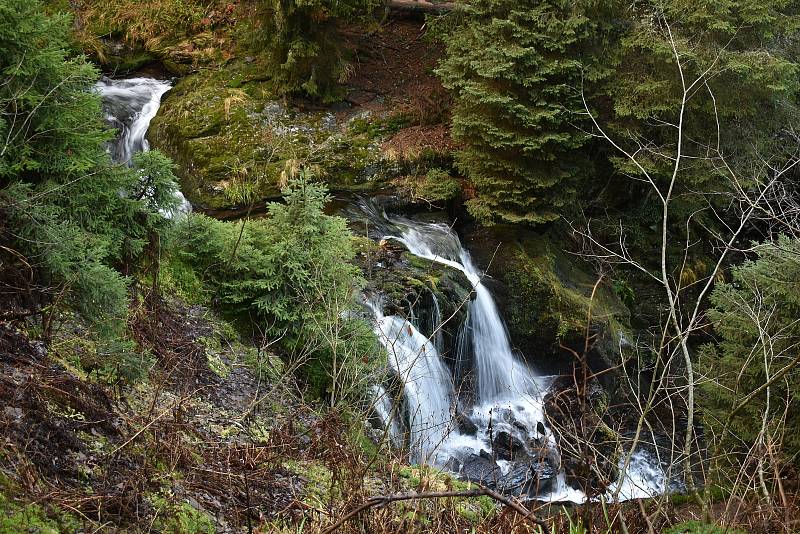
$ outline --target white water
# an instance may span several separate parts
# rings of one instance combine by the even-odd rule
[[[534,376],[526,366],[515,357],[512,351],[506,330],[490,292],[482,282],[483,274],[474,265],[469,254],[449,227],[443,224],[418,225],[402,219],[395,219],[394,223],[401,232],[399,236],[387,236],[402,242],[411,253],[417,256],[450,266],[464,273],[473,286],[476,298],[470,305],[466,327],[469,338],[473,344],[477,381],[477,398],[480,403],[490,403],[504,399],[515,399],[522,395],[533,395],[540,398],[541,389]]]
[[[172,87],[169,81],[141,77],[139,78],[115,79],[104,78],[96,84],[96,89],[101,96],[107,123],[119,131],[119,135],[109,148],[112,160],[116,162],[131,165],[133,156],[139,152],[148,151],[150,147],[146,137],[151,121],[157,115],[162,96]],[[175,196],[179,207],[174,211],[161,213],[166,217],[170,218],[176,215],[191,212],[191,206],[182,193],[176,188]]]
[[[461,459],[493,448],[485,430],[491,426],[496,434],[504,430],[528,443],[537,442],[543,445],[558,466],[558,453],[554,437],[544,425],[543,397],[552,379],[534,374],[512,351],[505,326],[490,292],[483,283],[483,274],[475,266],[454,232],[444,224],[418,223],[402,218],[389,219],[383,214],[384,230],[391,232],[384,238],[398,240],[414,255],[449,266],[463,272],[473,286],[474,297],[469,306],[462,343],[471,344],[476,382],[475,403],[465,414],[480,430],[474,435],[462,434],[455,426],[453,419],[456,396],[451,375],[440,354],[441,345],[437,348],[407,320],[398,316],[384,316],[379,302],[369,303],[376,319],[375,331],[388,351],[390,364],[403,381],[405,398],[410,410],[410,446],[415,460],[443,467],[450,458]],[[625,476],[609,488],[605,498],[613,499],[618,490],[619,500],[652,496],[665,491],[666,482],[662,469],[645,453],[636,451]],[[587,499],[582,492],[567,485],[563,469],[557,475],[555,486],[550,494],[538,496],[541,500],[583,502]],[[388,415],[392,410],[384,406],[380,411],[396,442],[401,441],[395,420]],[[510,469],[510,462],[497,462],[504,474]],[[460,347],[460,357],[464,357],[469,348]],[[438,303],[433,296],[435,313],[439,314]],[[432,338],[437,336],[435,323]]]
[[[436,453],[451,431],[451,410],[454,390],[452,380],[435,346],[410,323],[400,317],[383,315],[379,305],[373,304],[372,308],[376,318],[375,332],[387,350],[390,365],[401,379],[404,386],[404,393],[411,410],[409,417],[410,442],[413,446],[415,459],[421,462],[436,463]]]
[[[387,423],[387,436],[391,445],[395,447],[402,447],[403,441],[402,429],[398,418],[394,413],[394,404],[390,395],[382,385],[377,385],[372,387],[372,393],[375,400],[374,408],[375,412],[382,422]]]
[[[542,436],[537,432],[543,421],[542,398],[550,379],[535,376],[512,352],[506,330],[490,292],[482,282],[483,274],[476,269],[469,255],[450,228],[442,224],[418,224],[400,217],[388,221],[394,233],[385,237],[403,243],[412,254],[449,266],[463,272],[473,286],[474,298],[468,305],[468,315],[464,333],[474,353],[476,380],[475,403],[465,415],[481,429],[486,429],[491,424],[495,431],[505,430],[522,438],[534,437],[552,441],[552,436]],[[408,405],[416,407],[410,418],[411,446],[415,459],[442,466],[450,457],[458,458],[484,450],[491,450],[491,444],[484,432],[466,436],[453,427],[453,414],[456,397],[452,377],[436,346],[409,321],[398,316],[384,316],[379,303],[370,304],[376,319],[376,332],[388,351],[390,364],[403,380]],[[502,413],[512,413],[516,427],[502,417]],[[529,429],[527,434],[520,435],[519,425]],[[434,311],[438,313],[438,303],[433,295]]]

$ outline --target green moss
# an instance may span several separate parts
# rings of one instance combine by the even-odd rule
[[[34,533],[43,534],[59,534],[63,532],[78,532],[83,524],[74,516],[56,507],[46,507],[36,504],[27,504],[15,501],[13,495],[17,490],[11,481],[4,476],[0,474],[0,534]]]
[[[335,491],[338,494],[331,483],[332,477],[332,471],[322,464],[312,461],[305,461],[285,460],[283,463],[284,468],[302,475],[306,481],[303,490],[302,502],[314,508],[321,509],[325,509],[331,498],[336,498],[338,495],[331,495],[331,491]]]
[[[609,284],[600,283],[592,297],[596,277],[574,257],[562,251],[557,240],[546,235],[525,235],[513,245],[505,245],[497,254],[500,264],[494,268],[501,276],[508,288],[507,311],[506,315],[512,339],[528,352],[538,354],[557,351],[559,343],[570,344],[583,339],[590,310],[593,326],[601,325],[607,335],[613,337],[628,330],[629,312]]]
[[[375,118],[370,114],[362,114],[351,119],[348,126],[350,134],[354,136],[361,136],[366,139],[370,139],[374,140],[385,136],[394,134],[400,130],[413,124],[413,119],[406,114],[398,113]]]
[[[471,483],[457,480],[450,474],[428,466],[407,466],[400,469],[399,476],[406,481],[406,485],[411,489],[417,491],[467,491],[476,488]],[[451,499],[457,513],[466,520],[475,523],[483,522],[498,511],[497,503],[489,496],[484,495],[476,497],[459,497]]]
[[[745,531],[703,522],[699,521],[687,521],[675,525],[663,531],[664,534],[746,534]]]
[[[157,494],[151,495],[149,499],[156,510],[156,517],[153,525],[157,531],[166,534],[214,534],[216,530],[213,519],[208,513],[197,509],[187,502],[177,502],[174,496],[167,489]]]
[[[162,258],[159,273],[159,282],[162,290],[165,294],[177,296],[183,301],[189,304],[196,304],[205,305],[209,303],[209,292],[190,265],[179,256],[175,254],[169,254]]]
[[[228,193],[246,182],[255,199],[277,198],[280,194],[282,175],[289,165],[299,161],[316,169],[316,175],[328,184],[331,191],[368,191],[393,173],[391,165],[383,160],[378,139],[389,127],[385,125],[374,130],[362,125],[340,124],[332,113],[323,111],[299,112],[278,102],[270,81],[264,78],[265,60],[257,58],[250,62],[234,60],[227,63],[223,69],[202,71],[182,78],[164,98],[158,115],[151,124],[149,135],[152,144],[166,153],[176,161],[183,191],[192,203],[211,208],[220,208],[244,203],[237,195]],[[364,118],[365,124],[372,124],[371,119]]]

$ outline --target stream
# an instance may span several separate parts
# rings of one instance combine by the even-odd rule
[[[398,216],[389,216],[367,201],[360,207],[387,238],[402,244],[411,254],[461,271],[473,286],[464,324],[452,325],[442,315],[435,295],[432,304],[432,324],[421,325],[413,319],[385,313],[381,294],[367,295],[366,304],[374,318],[374,331],[386,350],[394,384],[374,384],[374,408],[392,445],[407,450],[414,462],[432,465],[516,495],[548,501],[585,502],[586,495],[567,484],[555,438],[546,423],[542,404],[554,377],[539,375],[513,352],[503,319],[488,287],[483,282],[485,274],[477,268],[453,229],[444,224],[420,222]],[[168,81],[140,77],[124,79],[103,79],[96,84],[108,124],[120,132],[108,149],[114,162],[130,165],[134,154],[149,150],[146,133],[159,108],[162,96],[172,87]],[[659,463],[644,450],[634,452],[627,474],[608,488],[607,498],[621,500],[651,496],[665,492],[668,484]],[[456,367],[469,369],[471,392],[459,391],[454,374],[442,357],[442,329],[457,329]],[[174,213],[163,213],[167,218],[190,212],[192,207],[178,190],[180,206]]]
[[[134,155],[139,152],[149,151],[149,146],[146,135],[152,120],[158,112],[162,96],[172,88],[169,81],[141,77],[117,79],[103,77],[95,86],[102,99],[102,104],[107,124],[118,131],[116,139],[109,144],[109,152],[114,162],[131,166]],[[191,211],[191,205],[177,188],[175,194],[178,201],[178,208],[172,212],[161,212],[166,217],[171,218]]]
[[[375,331],[388,354],[389,367],[402,384],[402,394],[391,397],[387,384],[374,387],[376,410],[392,443],[407,447],[413,461],[443,468],[471,480],[498,487],[506,492],[547,501],[585,502],[586,495],[566,483],[555,438],[547,426],[542,402],[554,377],[539,375],[512,351],[506,328],[492,294],[483,282],[484,273],[479,270],[453,230],[447,224],[419,222],[397,216],[389,216],[367,201],[362,208],[387,239],[400,242],[411,254],[462,271],[474,288],[463,325],[444,324],[434,295],[434,321],[428,332],[412,318],[384,314],[381,295],[370,295],[366,302],[375,319]],[[667,489],[666,477],[658,462],[643,450],[634,451],[627,473],[607,489],[606,498],[621,500],[653,496]],[[456,391],[454,376],[442,357],[439,330],[443,328],[459,328],[459,340],[455,356],[456,366],[468,366],[473,376],[473,392]]]

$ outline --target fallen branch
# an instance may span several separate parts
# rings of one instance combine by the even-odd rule
[[[519,503],[493,490],[479,485],[476,489],[472,490],[413,493],[407,493],[372,497],[348,513],[331,526],[323,530],[321,534],[332,534],[348,520],[365,510],[377,506],[384,506],[390,503],[399,501],[454,497],[469,497],[488,496],[509,507],[530,521],[541,527],[543,534],[551,534],[550,529],[546,522],[534,516],[532,511],[527,509]]]
[[[448,1],[440,2],[433,0],[389,0],[387,4],[390,9],[423,13],[442,13],[450,11],[456,8],[456,3]]]

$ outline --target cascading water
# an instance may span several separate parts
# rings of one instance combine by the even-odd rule
[[[150,150],[146,135],[150,123],[158,111],[162,96],[172,87],[168,81],[146,78],[115,79],[104,78],[94,86],[101,96],[107,123],[119,131],[119,136],[108,146],[113,162],[131,165],[133,156],[137,153]],[[167,217],[190,212],[192,207],[180,191],[176,190],[176,196],[179,206],[174,213],[162,213]]]
[[[490,292],[483,282],[483,274],[477,269],[455,233],[445,224],[420,223],[399,217],[389,217],[366,205],[365,209],[387,238],[400,242],[414,255],[462,271],[473,286],[473,297],[469,305],[456,356],[457,364],[471,356],[475,384],[470,406],[461,408],[460,419],[467,418],[476,431],[465,431],[456,424],[459,401],[450,371],[440,355],[441,347],[430,341],[436,338],[440,324],[436,322],[428,338],[411,321],[396,315],[385,316],[380,301],[376,298],[369,303],[376,320],[375,330],[388,352],[390,365],[401,381],[409,430],[408,444],[415,460],[457,471],[478,465],[496,481],[498,475],[512,479],[517,484],[530,478],[533,463],[539,466],[535,470],[536,487],[528,493],[540,499],[579,502],[586,500],[584,494],[566,484],[554,437],[544,424],[543,397],[553,379],[536,375],[513,353],[505,326]],[[644,453],[636,451],[627,474],[609,489],[608,496],[618,495],[619,499],[636,498],[663,492],[666,486],[662,470]],[[524,447],[523,466],[515,466],[514,462],[496,458],[488,453],[494,449],[493,436],[503,435]],[[398,407],[389,408],[385,388],[378,386],[384,395],[377,409],[395,442],[399,442]],[[439,310],[434,295],[434,309]]]
[[[450,266],[463,272],[474,287],[475,297],[469,308],[466,339],[470,341],[475,358],[477,385],[477,401],[484,403],[532,394],[538,397],[541,390],[531,372],[513,354],[505,327],[493,298],[482,281],[483,275],[474,265],[469,254],[449,227],[443,224],[416,225],[412,222],[399,218],[392,221],[400,232],[398,236],[386,236],[401,242],[414,255]]]
[[[413,446],[416,460],[425,462],[436,463],[436,453],[450,432],[451,410],[454,390],[451,377],[434,344],[407,321],[397,316],[384,316],[378,303],[371,303],[376,319],[376,333],[388,351],[388,359],[391,367],[403,383],[404,394],[410,409],[409,418],[410,442]]]

